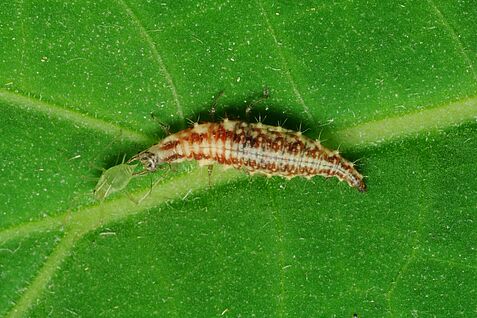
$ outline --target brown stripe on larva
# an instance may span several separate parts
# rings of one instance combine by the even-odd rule
[[[180,142],[179,140],[174,140],[170,141],[166,143],[164,143],[161,147],[162,150],[168,150],[175,149]]]
[[[226,119],[222,122],[196,124],[192,127],[171,135],[133,158],[141,161],[147,170],[154,171],[160,163],[172,163],[187,160],[197,160],[202,165],[217,163],[248,171],[250,173],[260,173],[269,176],[281,176],[287,178],[298,176],[309,178],[318,175],[329,177],[334,176],[361,191],[366,190],[362,175],[355,169],[352,163],[344,159],[337,153],[322,146],[319,141],[315,141],[297,132],[275,126],[271,126],[259,123],[248,123]]]

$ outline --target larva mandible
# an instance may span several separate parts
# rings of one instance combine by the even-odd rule
[[[353,164],[340,156],[337,151],[332,151],[322,146],[319,141],[313,140],[297,132],[280,127],[267,125],[260,123],[249,123],[225,119],[219,123],[208,122],[200,124],[196,123],[193,127],[180,131],[167,137],[157,144],[131,158],[130,162],[139,160],[147,171],[154,172],[161,163],[175,163],[187,160],[197,160],[200,165],[210,165],[214,163],[245,170],[252,174],[257,173],[264,174],[268,176],[281,176],[289,179],[299,175],[308,178],[318,175],[329,177],[334,176],[362,192],[366,191],[366,186],[363,180],[363,176],[354,168]]]

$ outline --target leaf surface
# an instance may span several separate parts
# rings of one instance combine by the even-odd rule
[[[474,1],[443,1],[399,2],[339,1],[322,3],[186,1],[119,1],[31,1],[0,4],[0,94],[2,149],[0,197],[0,314],[9,317],[138,316],[183,317],[239,316],[278,317],[376,317],[466,317],[476,315],[477,243],[477,182],[473,175],[477,168],[477,14]],[[340,148],[346,158],[358,161],[358,169],[367,176],[368,193],[362,194],[337,181],[316,177],[311,180],[249,177],[239,171],[215,168],[210,188],[207,170],[188,163],[146,178],[135,179],[126,191],[137,199],[149,192],[151,181],[160,180],[143,202],[135,204],[124,190],[99,203],[90,195],[101,172],[151,145],[164,136],[158,121],[177,131],[188,126],[187,119],[207,118],[214,99],[223,89],[216,116],[244,117],[244,109],[261,95],[266,88],[271,98],[254,106],[253,115],[275,125],[279,121],[291,129],[308,129],[306,135],[321,139],[328,148]]]

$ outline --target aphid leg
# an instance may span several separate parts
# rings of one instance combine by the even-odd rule
[[[95,183],[98,179],[98,177],[86,176],[83,175],[79,177],[81,178],[81,179],[88,182],[90,181],[92,182],[94,181]],[[107,169],[93,168],[104,172]]]
[[[138,172],[134,172],[133,175],[134,177],[139,176],[143,176],[149,173],[150,171],[146,169],[143,170]]]
[[[100,153],[99,153],[94,157],[93,161],[88,163],[88,164],[92,169],[100,171],[103,173],[107,170],[106,168],[98,166],[95,164],[93,163],[95,162],[99,159]],[[103,148],[110,152],[113,145],[114,144],[117,142],[115,139],[113,139],[104,147]],[[123,133],[121,129],[117,137],[119,139],[121,139]],[[116,165],[119,161],[118,159],[119,157],[119,153],[118,156],[116,160]],[[124,157],[123,160],[121,163],[124,163]],[[126,156],[126,154],[123,155]]]
[[[211,186],[211,180],[213,169],[213,165],[209,165],[207,166],[208,168],[208,184],[210,188]]]
[[[101,173],[101,174],[105,172],[107,169],[104,168],[97,165],[92,162],[89,162],[88,164],[89,168],[94,170],[102,172]],[[88,181],[98,181],[98,177],[86,176],[81,176],[82,179]],[[96,158],[93,160],[95,161],[98,159]]]
[[[138,205],[139,205],[141,200],[142,199],[138,200],[132,196],[129,192],[126,191],[125,193],[129,200],[135,204]]]
[[[151,185],[149,189],[141,198],[137,199],[132,196],[129,192],[126,192],[127,197],[133,202],[137,205],[141,204],[151,193],[153,188],[153,183],[151,178]]]
[[[135,199],[131,194],[127,193],[129,199],[138,205],[142,203],[152,192],[155,186],[164,179],[164,175],[160,176],[154,183],[151,174],[151,182],[149,190],[139,199]],[[170,171],[172,170],[167,170]],[[167,174],[167,171],[166,172]]]
[[[125,188],[129,183],[134,176],[134,170],[137,165],[130,165],[123,163],[112,167],[105,171],[103,173],[99,179],[97,184],[93,192],[94,197],[99,201],[102,201],[106,198],[111,194],[119,191]]]

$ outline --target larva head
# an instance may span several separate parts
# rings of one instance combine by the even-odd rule
[[[361,192],[365,192],[367,191],[367,187],[363,179],[363,176],[353,168],[352,169],[350,172],[350,176],[348,180],[349,185],[356,188],[357,190]],[[353,167],[353,165],[350,166]]]
[[[363,180],[359,180],[361,181],[356,185],[358,186],[356,186],[359,191],[362,192],[366,192],[367,190],[366,184],[365,184]]]
[[[125,188],[133,177],[134,175],[134,171],[137,166],[137,164],[130,165],[130,164],[123,163],[118,165],[114,166],[103,172],[93,192],[94,196],[97,200],[103,200],[107,197],[113,193],[117,192]]]
[[[158,156],[151,152],[147,150],[140,153],[133,157],[130,161],[140,161],[146,171],[154,171],[157,169],[157,165],[161,163]]]

